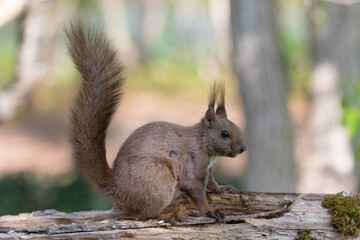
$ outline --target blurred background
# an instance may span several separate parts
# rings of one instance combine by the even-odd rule
[[[248,149],[246,153],[235,158],[219,158],[215,179],[221,184],[231,184],[244,191],[299,192],[321,192],[358,191],[360,148],[360,28],[360,2],[351,0],[327,1],[305,0],[232,0],[167,1],[163,0],[0,0],[0,215],[54,208],[60,211],[75,211],[95,209],[110,209],[111,205],[107,200],[94,194],[72,161],[67,137],[68,115],[80,78],[69,58],[63,28],[75,16],[90,24],[105,28],[118,48],[126,69],[126,93],[108,132],[107,145],[108,162],[112,162],[121,144],[131,132],[147,122],[161,120],[186,125],[196,124],[206,111],[210,84],[215,80],[224,80],[226,84],[226,103],[229,118],[244,130]]]

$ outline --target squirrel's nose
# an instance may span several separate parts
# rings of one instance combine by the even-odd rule
[[[245,144],[241,147],[241,150],[240,148],[241,153],[245,152],[247,148]]]

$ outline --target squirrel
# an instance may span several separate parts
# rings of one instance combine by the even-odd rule
[[[127,138],[120,148],[112,168],[107,164],[105,145],[106,132],[109,125],[123,94],[123,87],[125,79],[123,75],[123,66],[119,59],[116,49],[111,41],[103,30],[84,25],[81,21],[74,21],[65,30],[68,41],[68,49],[74,63],[82,76],[82,81],[70,115],[70,141],[73,152],[73,157],[87,180],[91,183],[96,190],[110,199],[114,205],[129,212],[139,214],[142,219],[158,218],[166,207],[181,193],[185,193],[191,200],[202,215],[214,218],[219,222],[224,222],[224,214],[218,210],[210,209],[206,196],[206,190],[219,193],[225,191],[216,182],[213,177],[214,165],[210,164],[210,157],[217,156],[223,156],[234,157],[246,150],[242,130],[227,118],[225,106],[225,96],[224,83],[215,82],[211,88],[208,106],[205,114],[198,123],[192,126],[186,127],[166,122],[152,122],[138,128]]]

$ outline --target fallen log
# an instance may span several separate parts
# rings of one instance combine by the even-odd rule
[[[207,196],[211,207],[219,209],[226,214],[225,223],[217,223],[211,218],[200,216],[186,196],[181,196],[167,209],[170,210],[179,206],[188,209],[189,214],[185,216],[182,222],[178,222],[175,227],[163,221],[155,220],[141,221],[134,216],[112,211],[92,211],[68,213],[51,210],[40,211],[29,213],[23,213],[16,216],[9,215],[0,217],[0,239],[112,239],[117,238],[154,239],[277,239],[295,239],[298,235],[300,230],[310,230],[310,236],[319,239],[346,239],[330,224],[331,218],[328,209],[323,208],[321,204],[324,194],[269,193],[242,192],[235,194],[215,194],[209,193]],[[360,238],[347,238],[351,239],[360,239]]]

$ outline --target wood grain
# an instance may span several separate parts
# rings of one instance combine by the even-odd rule
[[[311,231],[311,236],[320,239],[344,239],[330,223],[330,216],[327,210],[320,205],[325,194],[266,193],[243,192],[236,194],[208,194],[208,199],[211,207],[219,209],[226,214],[225,224],[215,223],[215,219],[200,216],[188,199],[184,196],[179,196],[167,210],[171,212],[175,208],[181,207],[188,210],[188,215],[176,226],[171,226],[165,222],[157,220],[140,221],[134,216],[110,210],[106,211],[94,211],[67,213],[49,210],[20,214],[16,216],[0,216],[0,239],[117,239],[121,238],[146,239],[279,239],[294,239],[298,231],[304,229]],[[360,239],[360,238],[347,238],[351,239]]]

